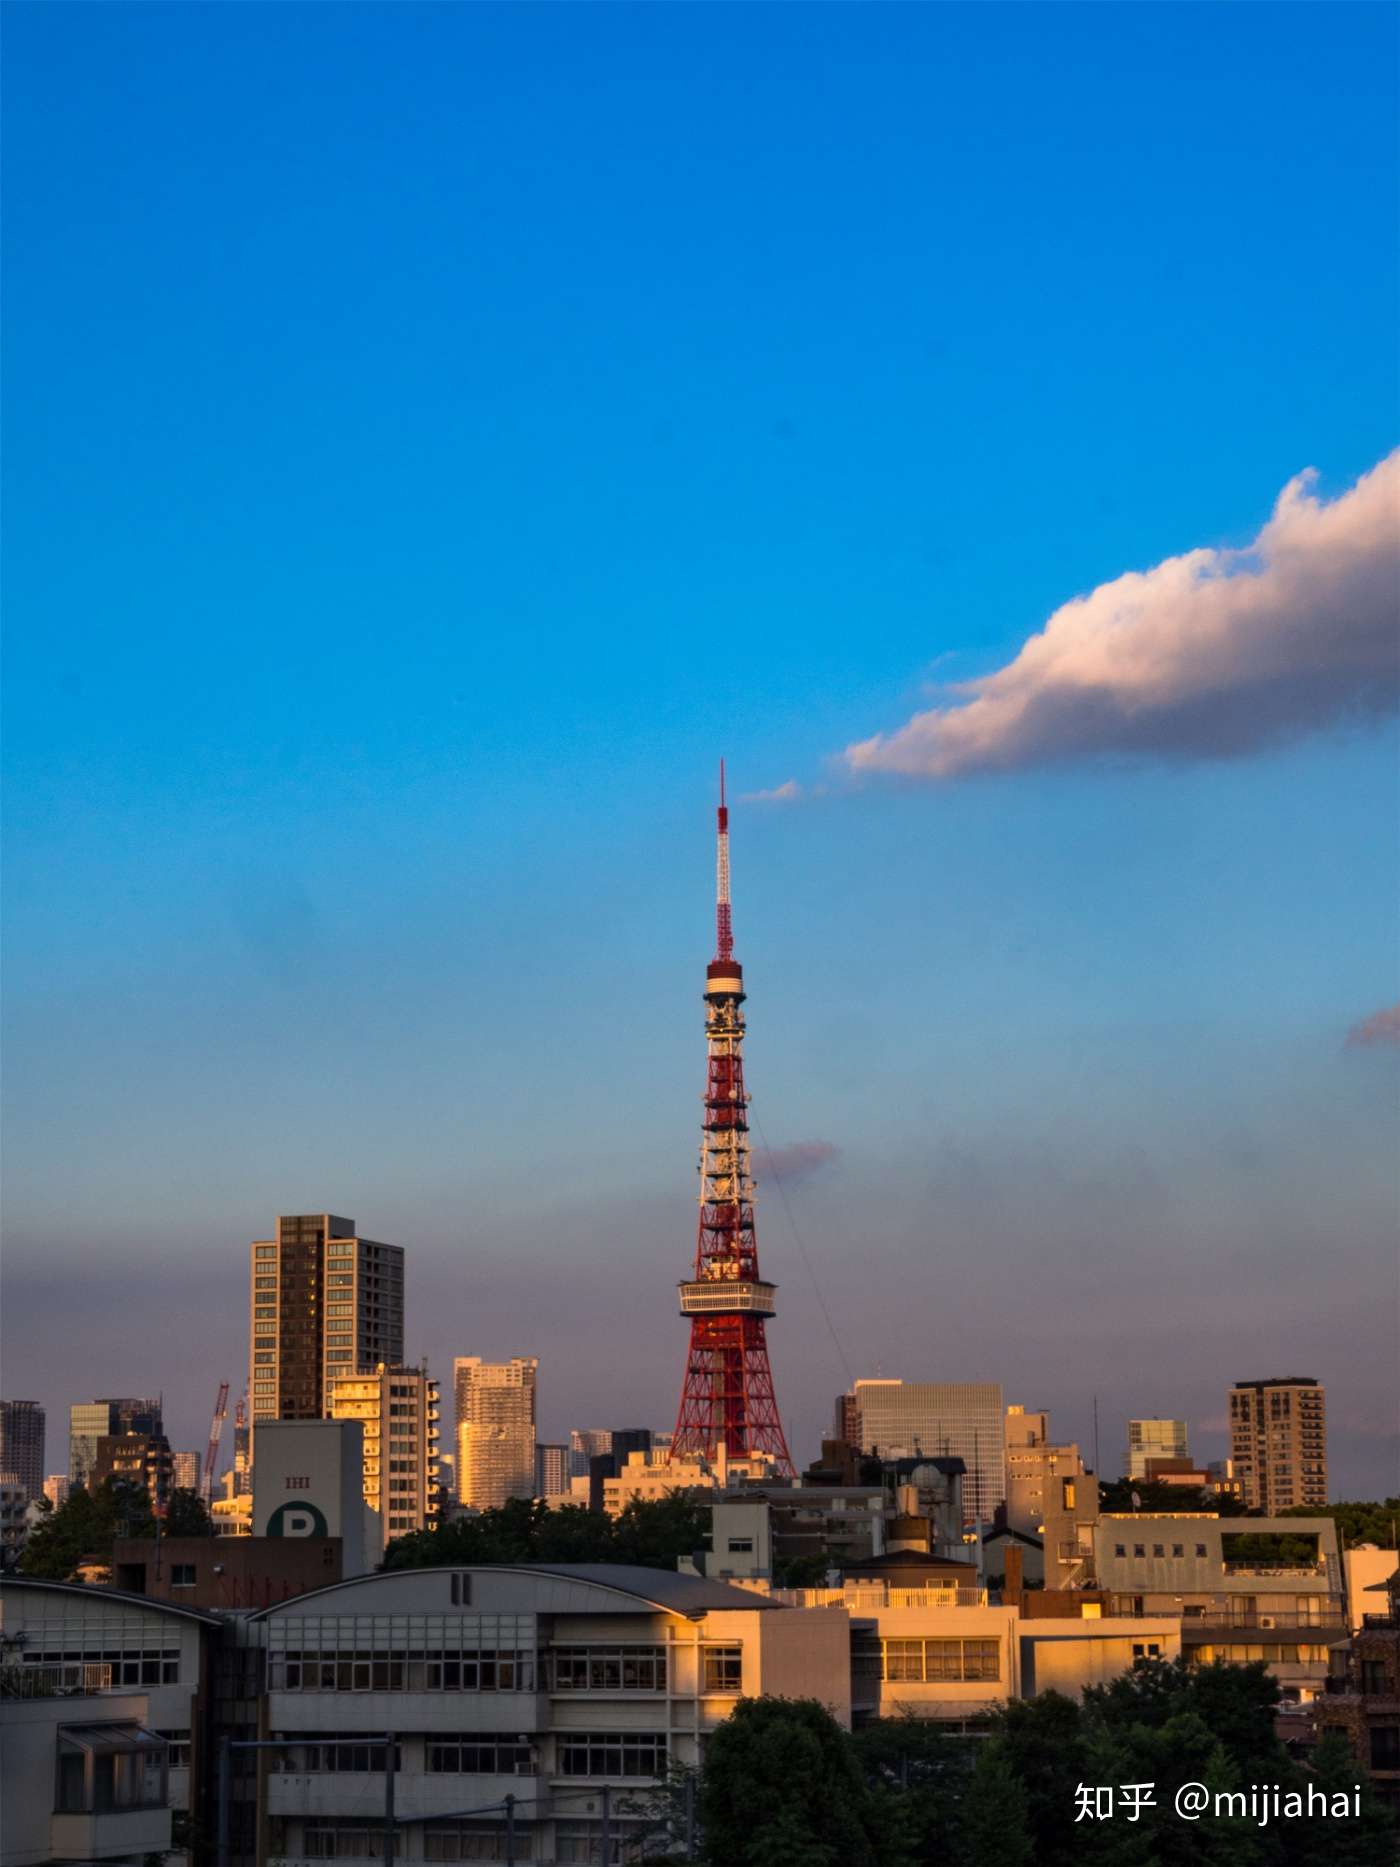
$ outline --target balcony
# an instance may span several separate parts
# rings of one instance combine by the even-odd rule
[[[7,1699],[32,1698],[77,1697],[110,1691],[113,1687],[111,1663],[68,1663],[70,1664],[7,1666],[0,1670],[0,1695]]]
[[[170,1808],[57,1813],[50,1818],[49,1851],[55,1859],[91,1861],[164,1853],[171,1848],[172,1820]]]

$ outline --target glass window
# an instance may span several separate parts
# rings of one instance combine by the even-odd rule
[[[728,1647],[712,1647],[704,1649],[704,1687],[707,1692],[736,1694],[742,1691],[742,1649],[738,1646]]]

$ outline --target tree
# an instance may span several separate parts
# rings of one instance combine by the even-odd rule
[[[1389,1497],[1379,1501],[1341,1501],[1320,1507],[1296,1506],[1281,1512],[1281,1516],[1330,1517],[1335,1524],[1340,1544],[1350,1549],[1361,1543],[1369,1543],[1385,1549],[1395,1549],[1400,1541],[1400,1497]]]
[[[173,1490],[170,1495],[162,1528],[164,1535],[172,1537],[216,1536],[217,1530],[206,1504],[195,1490],[182,1487]]]
[[[1032,1845],[1026,1793],[1002,1740],[990,1739],[982,1744],[963,1799],[960,1824],[961,1842],[956,1858],[967,1867],[1029,1867],[1038,1852]]]
[[[1290,1857],[1290,1867],[1390,1867],[1400,1859],[1400,1835],[1395,1818],[1382,1804],[1346,1737],[1334,1730],[1320,1738],[1309,1764],[1299,1771],[1298,1787],[1305,1796],[1309,1785],[1329,1795],[1361,1793],[1359,1816],[1309,1820],[1305,1817],[1293,1825],[1297,1843]]]
[[[1085,1737],[1079,1703],[1059,1693],[1050,1690],[1029,1701],[1011,1701],[993,1720],[994,1734],[1002,1741],[1005,1757],[1026,1796],[1028,1829],[1035,1840],[1037,1862],[1071,1863],[1080,1856],[1082,1830],[1075,1827],[1075,1792],[1080,1782],[1085,1780]]]
[[[934,1719],[908,1714],[871,1721],[854,1734],[852,1742],[861,1767],[871,1788],[897,1796],[906,1814],[916,1859],[923,1861],[948,1860],[956,1857],[958,1809],[978,1748],[966,1739],[949,1737]]]
[[[678,1558],[704,1548],[709,1536],[709,1507],[685,1495],[674,1494],[655,1501],[631,1500],[616,1519],[575,1505],[550,1510],[541,1500],[511,1498],[502,1506],[394,1540],[385,1551],[384,1569],[504,1563],[612,1562],[675,1570]]]
[[[91,1490],[76,1484],[63,1504],[30,1532],[19,1564],[23,1574],[58,1580],[72,1580],[80,1563],[88,1557],[110,1565],[114,1541],[119,1537],[146,1537],[154,1535],[155,1523],[146,1490],[120,1480],[108,1478]]]
[[[699,1797],[705,1860],[713,1867],[881,1867],[876,1845],[877,1815],[848,1736],[819,1701],[764,1697],[742,1700],[710,1739]]]

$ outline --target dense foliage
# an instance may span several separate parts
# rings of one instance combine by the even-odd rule
[[[1340,1501],[1318,1508],[1303,1506],[1284,1511],[1283,1516],[1330,1517],[1336,1526],[1340,1547],[1352,1548],[1362,1543],[1369,1543],[1381,1548],[1394,1549],[1400,1542],[1400,1496],[1377,1501]]]
[[[1247,1507],[1235,1496],[1192,1489],[1159,1481],[1123,1477],[1116,1480],[1101,1482],[1099,1488],[1100,1508],[1103,1513],[1129,1513],[1136,1509],[1151,1513],[1210,1512],[1222,1517],[1244,1516]]]
[[[745,1700],[710,1742],[699,1799],[707,1867],[926,1867],[954,1861],[965,1867],[1166,1867],[1383,1867],[1400,1859],[1394,1823],[1378,1802],[1345,1742],[1329,1738],[1306,1764],[1293,1760],[1275,1734],[1278,1689],[1264,1665],[1188,1667],[1182,1663],[1150,1662],[1106,1686],[1088,1690],[1081,1703],[1053,1692],[996,1713],[983,1740],[945,1736],[935,1724],[909,1716],[877,1721],[848,1736],[815,1701]],[[1361,1817],[1259,1821],[1256,1814],[1183,1821],[1172,1808],[1175,1791],[1189,1782],[1226,1792],[1276,1785],[1282,1794],[1324,1786],[1330,1794],[1363,1786]],[[1121,1806],[1111,1819],[1077,1820],[1079,1788],[1152,1783],[1156,1800],[1131,1822]]]
[[[552,1510],[539,1500],[512,1499],[501,1507],[397,1539],[388,1545],[383,1566],[387,1569],[442,1565],[459,1566],[487,1563],[544,1563],[613,1562],[675,1570],[677,1559],[703,1550],[709,1541],[710,1509],[686,1496],[676,1494],[652,1503],[634,1499],[616,1519],[575,1505]]]
[[[68,1580],[74,1577],[80,1563],[89,1560],[109,1566],[116,1539],[153,1537],[157,1526],[146,1489],[111,1478],[90,1489],[76,1484],[63,1505],[51,1511],[31,1530],[18,1564],[23,1573],[48,1579]],[[161,1533],[171,1537],[214,1535],[214,1528],[206,1507],[195,1491],[177,1488],[170,1496]]]

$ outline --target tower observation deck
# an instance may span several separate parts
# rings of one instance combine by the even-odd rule
[[[794,1471],[777,1408],[765,1336],[766,1320],[774,1315],[776,1287],[761,1278],[757,1255],[754,1184],[750,1165],[748,1113],[742,1062],[744,989],[741,964],[734,958],[730,893],[728,821],[722,765],[717,828],[716,954],[707,971],[705,993],[708,1066],[702,1118],[698,1232],[693,1277],[679,1284],[680,1312],[691,1319],[690,1345],[671,1457],[743,1458],[763,1453],[786,1476]]]

